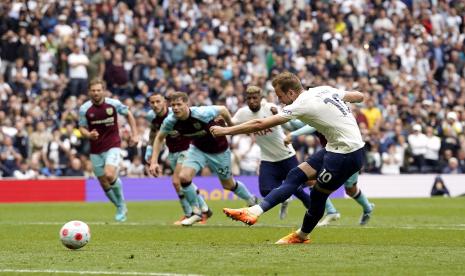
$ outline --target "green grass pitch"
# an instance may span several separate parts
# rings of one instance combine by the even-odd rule
[[[346,274],[421,275],[428,274],[457,275],[465,273],[465,198],[411,199],[375,199],[376,208],[371,221],[366,227],[357,226],[361,208],[351,199],[333,200],[343,217],[332,226],[315,229],[312,235],[313,243],[306,245],[274,245],[275,241],[299,227],[304,211],[300,203],[296,200],[291,203],[288,217],[281,221],[278,217],[278,207],[261,217],[257,225],[249,227],[230,220],[221,211],[221,207],[241,207],[242,201],[209,201],[214,213],[207,225],[196,225],[192,227],[173,226],[172,222],[180,216],[181,211],[178,203],[174,201],[152,202],[129,202],[128,221],[120,224],[113,222],[114,208],[108,203],[18,204],[0,204],[0,275],[51,275],[56,273],[74,275],[78,273],[102,275],[171,275],[175,274],[226,275],[295,275]],[[58,236],[59,229],[68,220],[81,220],[88,223],[92,232],[91,242],[81,250],[72,251],[61,245]]]

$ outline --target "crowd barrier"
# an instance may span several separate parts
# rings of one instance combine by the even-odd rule
[[[58,178],[58,179],[24,180],[4,179],[0,181],[0,203],[26,202],[80,202],[84,201],[91,202],[108,201],[96,179],[78,179]],[[436,175],[399,175],[395,176],[375,175],[365,175],[360,176],[359,185],[367,196],[371,198],[398,198],[429,197]],[[123,178],[125,198],[129,201],[170,200],[178,200],[177,196],[172,185],[171,178],[166,177],[158,178]],[[198,186],[201,194],[208,200],[238,199],[232,192],[224,190],[216,177],[196,177],[193,182]],[[452,196],[465,195],[465,175],[442,175],[443,179]],[[241,176],[236,178],[244,183],[252,193],[259,195],[258,184],[258,178],[254,176]],[[346,196],[342,187],[332,194],[332,198],[340,198]]]

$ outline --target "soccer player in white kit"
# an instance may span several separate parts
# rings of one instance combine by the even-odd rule
[[[256,142],[259,146],[261,150],[261,160],[259,172],[259,188],[260,192],[263,197],[267,196],[273,189],[278,188],[285,179],[289,171],[298,165],[295,151],[291,144],[286,144],[284,132],[280,124],[271,128],[258,131],[253,133],[256,137]],[[238,124],[246,122],[253,119],[259,119],[269,117],[278,113],[277,106],[262,100],[262,90],[256,86],[249,86],[246,90],[245,95],[247,106],[241,107],[235,114],[232,119],[234,124]],[[305,185],[303,185],[293,194],[299,198],[307,209],[309,208],[310,199],[309,194],[305,193],[304,189]],[[286,216],[288,201],[282,203],[280,211],[280,218],[282,219]]]
[[[304,181],[311,180],[317,180],[310,195],[310,208],[306,211],[301,228],[280,239],[276,243],[281,244],[310,243],[309,235],[323,215],[326,201],[330,194],[341,186],[352,175],[361,169],[364,152],[364,143],[356,121],[349,108],[345,102],[361,102],[364,98],[362,93],[355,91],[344,91],[328,86],[321,86],[304,90],[298,77],[291,73],[285,72],[277,75],[273,80],[272,84],[280,102],[287,105],[280,113],[263,119],[255,119],[242,124],[224,128],[225,127],[214,126],[210,128],[211,133],[216,136],[250,133],[270,128],[274,126],[283,124],[293,119],[298,119],[316,128],[328,141],[326,147],[318,151],[297,167],[291,170],[282,185],[268,194],[262,203],[267,202],[272,207],[285,200],[299,188]],[[261,205],[255,205],[249,208],[233,209],[226,208],[222,210],[230,217],[248,224],[253,225],[264,211]]]

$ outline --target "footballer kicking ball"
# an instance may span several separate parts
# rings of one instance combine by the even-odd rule
[[[73,250],[81,248],[89,242],[91,235],[89,226],[85,223],[81,221],[70,221],[65,224],[61,229],[59,235],[60,235],[60,239],[64,246],[68,248]]]

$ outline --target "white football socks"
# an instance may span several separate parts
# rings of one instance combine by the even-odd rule
[[[253,206],[252,206],[248,208],[249,213],[253,215],[258,217],[259,216],[264,212],[262,208],[258,204]]]

